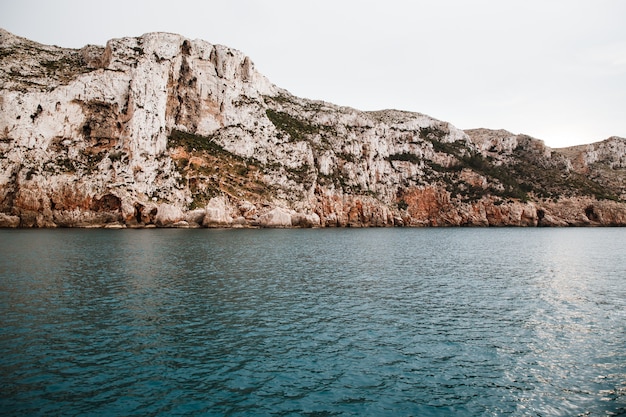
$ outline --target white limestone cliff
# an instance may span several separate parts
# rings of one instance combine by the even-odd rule
[[[105,47],[91,46],[75,50],[37,44],[0,29],[0,226],[44,227],[69,226],[172,227],[283,227],[428,225],[499,225],[626,224],[623,207],[626,140],[617,138],[591,146],[581,153],[552,150],[533,138],[502,131],[475,130],[467,133],[422,114],[391,110],[367,112],[299,98],[271,84],[240,51],[168,33],[150,33],[137,38],[112,39]],[[596,176],[591,184],[577,178],[552,186],[545,174],[536,187],[531,184],[537,172],[522,168],[527,163],[553,175],[575,175],[586,170]],[[548,199],[568,192],[564,197],[580,202],[575,214],[565,216]],[[518,176],[510,178],[508,168]]]

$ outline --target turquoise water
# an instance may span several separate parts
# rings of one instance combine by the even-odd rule
[[[0,408],[2,416],[113,416],[197,415],[202,416],[501,416],[626,415],[626,229],[600,229],[421,229],[209,230],[0,230]]]

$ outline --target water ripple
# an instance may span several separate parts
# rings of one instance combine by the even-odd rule
[[[626,236],[621,229],[532,230],[528,229],[442,229],[440,230],[272,230],[238,231],[174,230],[130,231],[0,231],[1,381],[0,407],[5,415],[222,415],[333,416],[337,415],[520,416],[624,415],[626,407],[626,263],[619,248],[626,247]]]

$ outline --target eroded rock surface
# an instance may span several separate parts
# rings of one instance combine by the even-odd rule
[[[513,226],[626,225],[626,139],[616,137],[581,147],[553,149],[528,136],[484,129],[465,131],[422,114],[390,110],[366,112],[296,97],[270,83],[240,51],[168,33],[150,33],[137,38],[112,39],[105,47],[91,45],[78,50],[43,45],[0,31],[0,227],[331,227],[396,226]]]

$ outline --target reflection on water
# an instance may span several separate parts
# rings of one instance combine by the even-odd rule
[[[1,383],[0,406],[5,415],[443,415],[479,416],[488,415],[617,415],[626,411],[626,261],[622,256],[626,241],[624,229],[370,229],[366,230],[43,230],[0,230]]]

